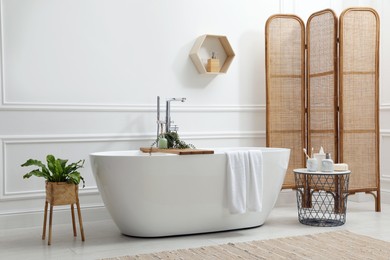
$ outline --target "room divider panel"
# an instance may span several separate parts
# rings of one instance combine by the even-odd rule
[[[267,113],[266,120],[267,146],[291,148],[289,166],[283,187],[288,188],[294,187],[294,177],[292,173],[292,169],[297,168],[301,168],[305,160],[302,150],[305,145],[305,42],[304,23],[299,17],[292,15],[274,15],[267,20],[266,27],[266,93],[266,105]]]
[[[322,146],[331,153],[334,161],[347,163],[351,171],[349,194],[363,192],[372,194],[375,198],[376,211],[380,211],[379,142],[379,17],[375,10],[368,8],[349,8],[342,13],[339,21],[333,11],[328,9],[317,12],[310,16],[305,29],[304,22],[296,15],[273,15],[267,20],[265,29],[266,39],[266,89],[267,111],[266,122],[267,146],[291,148],[291,157],[283,188],[295,188],[292,169],[305,167],[305,156],[302,150],[306,148],[309,152],[312,147],[317,151]]]

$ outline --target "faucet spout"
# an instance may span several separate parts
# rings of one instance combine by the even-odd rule
[[[157,135],[156,140],[158,140],[160,133],[160,122],[161,124],[160,119],[160,96],[157,96],[157,121],[156,119],[157,127]]]
[[[170,114],[171,110],[170,106],[170,102],[175,101],[185,102],[186,98],[168,98],[166,101],[166,118],[165,122],[166,132],[168,132],[172,130],[171,123],[173,123],[173,121],[171,121],[171,117]],[[177,131],[177,127],[176,125],[174,130]]]

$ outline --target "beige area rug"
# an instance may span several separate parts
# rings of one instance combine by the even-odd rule
[[[345,231],[335,231],[310,235],[298,236],[238,243],[231,243],[213,246],[208,246],[197,248],[183,249],[131,256],[125,256],[107,259],[125,260],[134,259],[219,259],[292,259],[363,259],[365,260],[370,259],[374,260],[385,259],[390,259],[390,242],[379,240]]]

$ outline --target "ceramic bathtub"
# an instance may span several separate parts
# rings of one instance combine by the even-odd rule
[[[121,233],[132,236],[143,237],[156,237],[222,231],[255,227],[262,225],[276,203],[285,175],[288,165],[290,150],[282,148],[247,148],[222,148],[214,149],[215,154],[193,155],[177,155],[165,153],[154,153],[150,155],[139,151],[119,151],[99,152],[90,154],[92,169],[99,190],[106,207]],[[262,150],[263,158],[263,199],[261,212],[247,212],[243,214],[230,214],[228,207],[227,196],[226,169],[227,161],[225,151],[232,150],[254,150],[257,149]]]

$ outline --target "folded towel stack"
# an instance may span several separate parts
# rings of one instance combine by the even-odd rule
[[[229,209],[232,214],[240,214],[244,213],[248,210],[258,212],[262,210],[263,186],[263,161],[262,152],[258,150],[254,150],[252,151],[235,151],[227,152],[227,186]]]
[[[334,171],[344,171],[348,170],[348,164],[344,163],[337,163],[335,164],[334,165]]]

